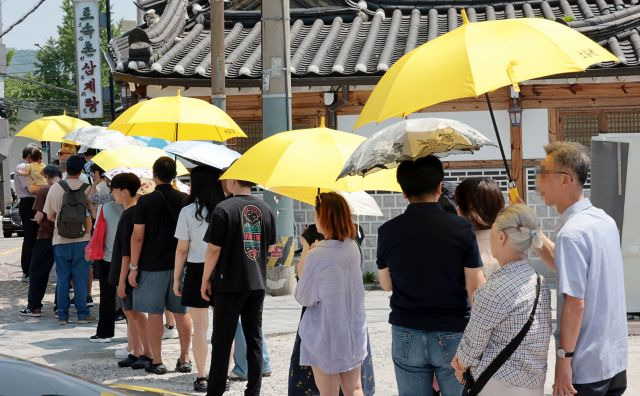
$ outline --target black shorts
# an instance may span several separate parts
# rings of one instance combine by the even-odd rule
[[[196,263],[186,262],[186,270],[182,287],[182,305],[195,308],[209,308],[209,302],[203,299],[200,291],[204,267],[204,263]]]

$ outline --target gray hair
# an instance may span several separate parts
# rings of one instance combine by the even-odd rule
[[[585,146],[579,143],[563,141],[558,141],[549,144],[544,147],[546,153],[551,156],[556,163],[571,170],[576,174],[581,185],[584,185],[587,179],[589,173],[591,162],[589,155]]]
[[[539,222],[532,209],[522,204],[517,204],[506,207],[500,211],[495,221],[495,226],[498,231],[502,231],[506,233],[511,242],[513,247],[521,253],[526,254],[531,247],[540,248],[543,242],[542,233],[539,226]]]

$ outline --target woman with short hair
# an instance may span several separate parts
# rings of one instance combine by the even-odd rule
[[[324,236],[324,240],[316,242],[309,252],[297,286],[295,296],[298,302],[307,308],[298,327],[301,340],[300,357],[300,365],[312,367],[314,378],[321,395],[338,395],[341,388],[344,395],[363,395],[361,380],[361,365],[367,355],[367,328],[364,301],[364,288],[362,280],[363,263],[361,253],[355,240],[356,228],[352,221],[349,206],[342,196],[336,193],[322,193],[316,198],[315,221],[318,231]]]
[[[480,392],[482,396],[500,395],[539,396],[543,395],[547,365],[547,356],[551,333],[551,308],[549,287],[540,278],[529,262],[528,253],[531,247],[539,248],[542,244],[542,235],[537,218],[531,209],[523,205],[512,205],[500,211],[490,232],[490,243],[493,254],[500,266],[475,293],[470,319],[451,365],[456,369],[456,377],[462,382],[463,372],[470,368],[473,379],[477,381],[489,366],[525,326],[531,315],[533,320],[525,336],[510,357],[500,366]]]
[[[489,238],[490,230],[500,210],[504,209],[505,203],[503,194],[499,186],[493,179],[482,177],[464,179],[455,189],[455,198],[458,214],[470,221],[473,227],[476,237],[483,264],[483,272],[486,279],[499,268],[498,261],[492,256]]]

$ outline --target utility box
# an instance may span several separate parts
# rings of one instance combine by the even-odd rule
[[[595,206],[601,208],[615,220],[621,237],[621,246],[624,263],[624,270],[626,303],[627,313],[640,313],[640,186],[640,133],[636,134],[603,134],[593,137],[591,143],[592,156],[591,177],[591,200]]]

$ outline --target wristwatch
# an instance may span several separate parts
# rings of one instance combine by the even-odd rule
[[[573,357],[574,353],[575,352],[568,352],[563,349],[564,348],[559,348],[557,351],[557,356],[560,358],[569,358]]]
[[[128,266],[129,270],[138,270],[138,266],[137,265],[135,266],[132,264],[130,262]]]

